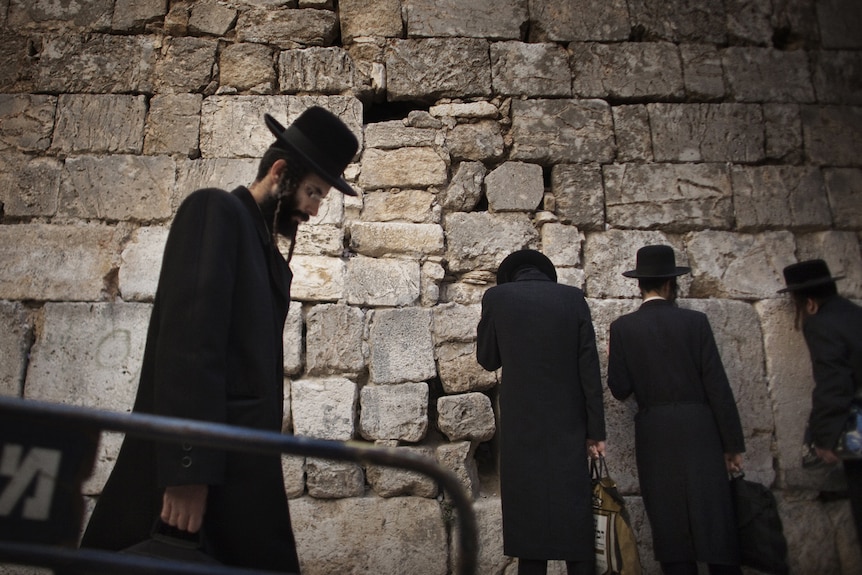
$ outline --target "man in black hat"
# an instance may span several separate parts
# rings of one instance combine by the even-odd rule
[[[557,273],[551,261],[537,250],[519,250],[506,257],[497,271],[497,285],[487,290],[483,296],[481,320],[477,328],[477,360],[487,370],[503,369],[499,392],[500,416],[500,471],[504,554],[519,558],[519,575],[546,574],[548,560],[565,560],[569,575],[595,574],[594,533],[590,476],[587,464],[587,454],[595,458],[604,453],[605,427],[602,388],[594,331],[589,309],[581,289],[556,283]]]
[[[741,574],[739,546],[727,472],[741,471],[744,439],[737,407],[722,364],[709,322],[704,313],[675,306],[678,290],[677,277],[691,271],[688,267],[676,266],[673,249],[663,244],[638,249],[636,269],[624,272],[624,276],[638,279],[643,302],[639,310],[612,321],[609,338],[608,385],[615,398],[623,400],[633,394],[638,406],[635,422],[636,457],[641,493],[652,530],[655,557],[665,574],[697,575],[697,562],[707,562],[711,575]]]
[[[347,126],[329,111],[316,107],[304,111],[287,130],[267,114],[264,120],[277,139],[262,157],[254,183],[231,191],[204,189],[193,192],[178,209],[167,241],[149,329],[134,411],[236,425],[278,432],[282,429],[284,384],[282,334],[289,304],[292,275],[276,244],[278,234],[294,240],[298,224],[315,215],[331,186],[348,195],[356,194],[340,176],[357,151],[358,141]],[[235,566],[299,573],[299,566],[284,487],[280,457],[210,449],[186,443],[170,444],[145,441],[127,436],[112,473],[100,497],[82,541],[82,546],[119,551],[148,538],[154,526],[179,537],[198,533],[203,550],[221,562]]]
[[[845,276],[832,276],[826,262],[820,258],[789,265],[783,271],[786,287],[778,293],[790,293],[796,312],[796,328],[801,327],[810,354],[815,385],[812,395],[812,408],[808,422],[808,429],[817,454],[825,463],[834,464],[842,461],[847,480],[850,499],[858,537],[862,546],[862,459],[839,458],[835,451],[839,436],[844,429],[854,402],[862,406],[862,308],[838,294],[835,282]]]

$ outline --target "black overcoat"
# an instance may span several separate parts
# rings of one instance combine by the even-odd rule
[[[289,303],[290,272],[282,256],[274,249],[257,205],[247,188],[239,188],[230,193],[215,189],[197,190],[179,208],[169,234],[153,308],[134,411],[231,424],[278,432],[283,426],[283,360],[282,331]],[[210,487],[203,530],[216,558],[231,565],[299,572],[279,456],[261,456],[207,449],[185,444],[156,444],[126,436],[118,459],[94,511],[81,546],[118,550],[147,538],[160,510],[164,486],[207,483]]]
[[[703,313],[678,307],[664,300],[647,301],[636,311],[618,318],[610,325],[608,385],[615,398],[623,400],[633,393],[639,406],[635,421],[636,456],[641,492],[652,530],[655,558],[662,562],[698,561],[730,565],[739,563],[739,549],[724,453],[744,453],[744,439],[736,404],[723,367],[708,319]]]
[[[483,297],[481,319],[477,329],[477,360],[487,370],[503,369],[499,393],[500,471],[504,548],[505,555],[524,558],[582,561],[594,558],[594,532],[586,439],[605,440],[605,431],[601,381],[594,331],[588,306],[581,290],[553,282],[538,271],[531,271],[513,281],[490,288]]]

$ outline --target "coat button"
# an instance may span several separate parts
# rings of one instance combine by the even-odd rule
[[[181,447],[182,447],[182,450],[188,452],[192,450],[192,446],[191,445],[187,443],[183,443]]]
[[[187,456],[186,456],[182,458],[181,463],[182,467],[187,468],[188,468],[192,465],[192,461],[191,457]]]

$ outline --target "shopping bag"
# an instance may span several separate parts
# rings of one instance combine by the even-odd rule
[[[595,534],[596,574],[601,575],[641,575],[641,564],[636,540],[624,499],[617,489],[616,484],[609,476],[604,456],[591,461]]]
[[[745,479],[742,473],[731,477],[731,489],[736,515],[741,554],[741,563],[762,572],[780,575],[788,574],[787,553],[787,544],[783,532],[783,528],[774,494],[764,485]]]

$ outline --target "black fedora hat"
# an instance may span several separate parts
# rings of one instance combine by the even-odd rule
[[[276,137],[277,141],[274,145],[294,151],[307,163],[309,168],[342,193],[352,196],[358,195],[342,177],[343,171],[353,158],[358,148],[358,141],[349,128],[336,115],[321,107],[315,106],[305,110],[287,129],[269,114],[264,114],[264,119],[267,126]]]
[[[497,272],[497,284],[502,284],[512,281],[514,272],[523,266],[528,265],[534,266],[551,279],[556,282],[557,280],[557,275],[555,267],[548,257],[538,251],[530,249],[523,249],[509,254],[501,263]]]
[[[623,272],[624,276],[632,278],[670,278],[686,274],[691,271],[689,267],[676,266],[674,250],[670,245],[649,245],[638,249],[636,256],[636,269]]]
[[[813,259],[800,262],[786,266],[783,271],[786,287],[777,292],[781,293],[801,290],[829,283],[834,283],[835,280],[843,279],[846,276],[831,276],[828,266],[824,260],[820,259]]]

